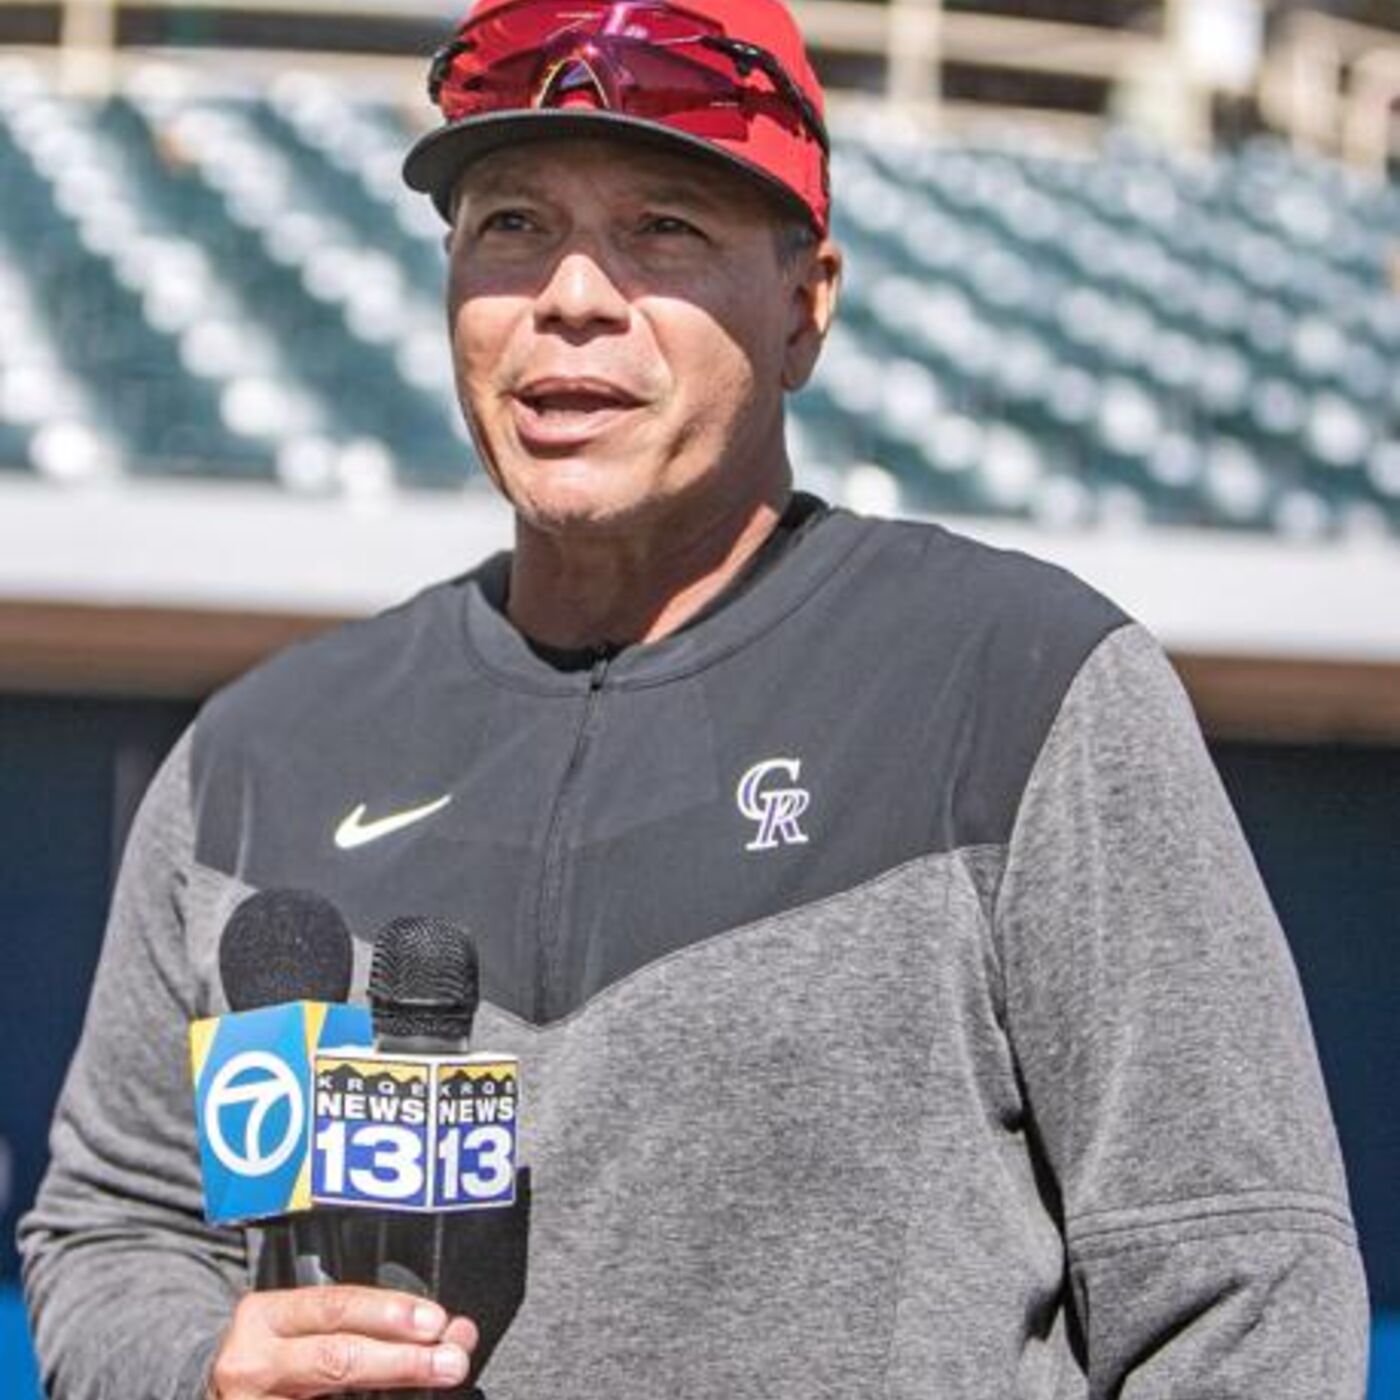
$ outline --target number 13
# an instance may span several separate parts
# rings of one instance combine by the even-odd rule
[[[482,1125],[464,1134],[460,1128],[454,1128],[441,1139],[438,1150],[443,1166],[442,1199],[455,1202],[463,1195],[472,1200],[493,1199],[505,1193],[513,1175],[511,1156],[512,1136],[504,1127]],[[463,1150],[477,1153],[475,1170],[462,1171]]]

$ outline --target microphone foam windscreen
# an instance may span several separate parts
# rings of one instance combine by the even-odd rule
[[[377,1037],[422,1037],[444,1040],[468,1039],[480,996],[477,952],[471,937],[462,929],[441,919],[409,916],[394,919],[381,930],[375,942],[368,990]]]
[[[350,933],[341,914],[331,902],[313,892],[295,889],[270,889],[250,895],[235,910],[224,929],[219,947],[219,969],[229,1008],[237,1012],[299,1000],[342,1002],[348,997],[352,978],[353,953]]]

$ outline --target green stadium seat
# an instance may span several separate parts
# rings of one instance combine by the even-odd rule
[[[793,401],[791,441],[803,470],[876,506],[1000,514],[1057,524],[1176,523],[1309,537],[1400,528],[1400,301],[1389,292],[1387,262],[1400,239],[1400,194],[1261,139],[1207,161],[1177,159],[1116,134],[1093,159],[1059,153],[1045,141],[1006,140],[976,148],[924,137],[910,123],[854,111],[835,119],[836,231],[849,254],[841,317],[812,385]],[[441,225],[424,201],[401,190],[397,170],[408,135],[397,112],[308,74],[287,74],[260,92],[187,92],[167,77],[136,76],[123,94],[95,106],[51,93],[42,77],[0,73],[0,250],[23,280],[24,312],[53,346],[54,416],[36,422],[5,415],[6,339],[6,283],[0,277],[0,466],[80,475],[84,461],[157,476],[242,476],[313,492],[459,486],[475,472],[475,455],[459,419],[441,321]]]

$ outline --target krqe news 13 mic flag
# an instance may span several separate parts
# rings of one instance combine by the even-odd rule
[[[519,1076],[516,1059],[480,1053],[450,1056],[349,1052],[319,1052],[315,1058],[314,1131],[311,1171],[311,1199],[318,1205],[437,1212],[508,1206],[515,1204]]]

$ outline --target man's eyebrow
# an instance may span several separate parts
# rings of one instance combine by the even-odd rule
[[[710,212],[722,212],[733,204],[704,178],[641,180],[636,187],[636,196],[641,202],[693,207]],[[526,173],[517,171],[487,172],[478,175],[470,175],[462,181],[458,195],[459,202],[487,198],[513,198],[549,200],[549,193]]]
[[[486,197],[513,197],[536,198],[539,193],[537,185],[526,175],[513,171],[488,172],[477,175],[475,171],[463,179],[458,190],[458,201]]]
[[[730,204],[706,181],[699,179],[640,182],[637,191],[640,201],[667,204],[691,205],[713,212],[720,212]]]

